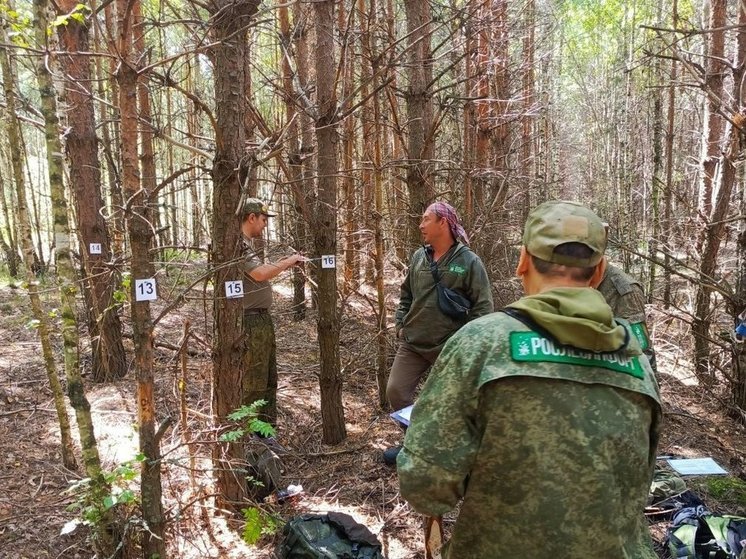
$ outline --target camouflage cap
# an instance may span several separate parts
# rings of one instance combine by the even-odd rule
[[[262,214],[268,217],[275,217],[275,214],[269,213],[269,207],[261,199],[255,198],[247,198],[243,203],[241,215],[245,216],[249,214]]]
[[[573,267],[585,267],[597,265],[602,259],[606,246],[607,235],[602,221],[593,211],[578,203],[570,201],[550,201],[539,205],[529,214],[524,228],[523,243],[530,254],[548,262]],[[590,258],[579,258],[557,254],[553,251],[560,245],[573,242],[584,244],[594,252]]]

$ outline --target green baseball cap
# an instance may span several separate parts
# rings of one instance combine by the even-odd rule
[[[242,209],[242,216],[245,216],[249,214],[262,214],[268,217],[274,217],[277,215],[269,213],[269,207],[261,199],[255,198],[249,198],[244,201]]]
[[[538,206],[529,214],[524,228],[523,243],[530,254],[548,262],[573,267],[587,267],[597,265],[602,259],[606,246],[607,236],[603,222],[592,210],[578,203],[570,201],[549,201]],[[555,248],[563,244],[572,242],[584,244],[594,252],[589,258],[578,258],[554,253]]]

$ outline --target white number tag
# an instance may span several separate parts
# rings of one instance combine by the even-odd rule
[[[322,255],[321,260],[321,267],[324,269],[331,269],[335,268],[336,264],[336,255]]]
[[[135,297],[136,301],[142,301],[157,300],[156,282],[154,277],[147,279],[139,279],[135,280]]]
[[[101,243],[90,243],[89,248],[89,253],[93,255],[94,254],[102,254],[102,247]]]
[[[225,289],[226,297],[230,299],[235,298],[241,298],[244,296],[243,285],[243,280],[235,280],[231,281],[225,281]]]

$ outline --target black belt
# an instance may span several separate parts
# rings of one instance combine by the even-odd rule
[[[250,315],[257,314],[265,314],[269,312],[269,309],[265,308],[260,308],[262,309],[245,309],[244,312],[246,314],[252,314]]]

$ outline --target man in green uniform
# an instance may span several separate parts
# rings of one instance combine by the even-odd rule
[[[272,289],[269,281],[292,266],[307,261],[301,254],[293,254],[274,263],[265,263],[262,249],[256,246],[255,241],[260,238],[268,223],[268,218],[275,216],[269,213],[267,205],[257,198],[249,198],[243,203],[241,228],[242,236],[242,258],[240,266],[244,276],[245,284],[243,303],[243,321],[244,349],[242,367],[242,401],[246,406],[260,399],[267,401],[267,405],[262,409],[262,417],[273,424],[276,418],[277,382],[276,349],[274,327],[269,311],[272,304]]]
[[[645,305],[645,296],[642,286],[639,281],[627,274],[620,268],[611,264],[607,264],[606,270],[600,284],[596,287],[610,306],[615,317],[623,318],[629,321],[632,331],[637,338],[655,373],[657,373],[655,356],[646,322]]]
[[[654,466],[661,414],[659,394],[652,370],[629,326],[616,321],[600,293],[589,286],[598,283],[604,271],[606,237],[601,220],[591,211],[574,202],[548,202],[537,207],[527,218],[518,270],[526,295],[504,310],[466,324],[446,343],[412,411],[411,424],[397,461],[402,496],[420,513],[438,517],[464,501],[443,556],[450,559],[541,559],[552,557],[567,559],[656,559],[643,514]]]
[[[387,384],[387,398],[393,410],[399,410],[413,403],[416,388],[422,377],[434,362],[447,339],[466,322],[452,318],[443,313],[438,304],[438,295],[430,263],[435,261],[441,285],[455,290],[467,297],[472,304],[467,320],[472,320],[493,311],[493,303],[490,283],[483,262],[464,244],[469,241],[454,209],[448,203],[438,202],[428,206],[419,225],[425,245],[416,251],[411,259],[406,276],[401,286],[400,299],[395,318],[397,336],[400,341]],[[401,447],[393,447],[384,452],[384,460],[392,466]]]

